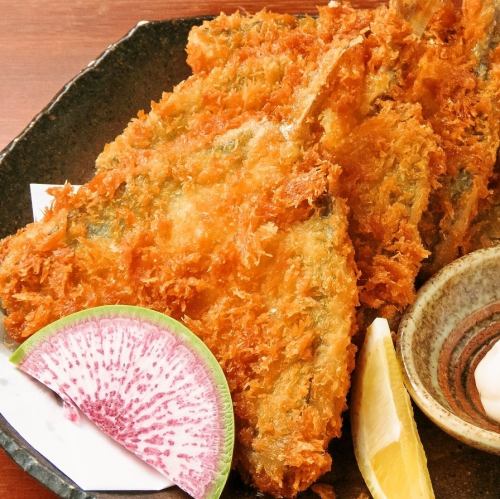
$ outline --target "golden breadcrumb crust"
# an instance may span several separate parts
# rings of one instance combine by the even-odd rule
[[[415,280],[426,258],[423,275],[431,274],[459,254],[481,245],[493,244],[498,226],[496,188],[492,175],[499,141],[498,114],[499,81],[498,8],[494,0],[444,0],[437,2],[396,0],[373,9],[355,9],[343,2],[320,8],[318,18],[268,13],[222,15],[191,30],[186,53],[194,74],[161,99],[148,114],[143,112],[98,156],[96,176],[75,195],[68,186],[56,193],[56,203],[41,223],[32,224],[0,242],[0,299],[7,314],[5,325],[12,337],[22,340],[56,318],[86,307],[108,303],[130,303],[154,308],[182,320],[211,347],[226,373],[233,396],[237,425],[237,444],[234,463],[248,482],[275,496],[293,497],[331,467],[328,440],[339,435],[355,350],[351,344],[358,284],[361,306],[357,318],[362,325],[376,314],[395,320],[415,296]]]
[[[282,90],[287,81],[300,82],[290,57],[272,57],[248,60],[237,67],[230,65],[190,78],[153,105],[151,114],[140,113],[120,137],[108,145],[98,159],[96,176],[73,195],[69,186],[55,193],[57,202],[40,223],[31,224],[1,243],[0,296],[7,314],[4,325],[12,336],[20,340],[62,315],[93,306],[117,303],[147,306],[183,321],[208,345],[222,365],[232,391],[237,427],[237,438],[234,465],[259,489],[277,496],[294,496],[331,468],[328,441],[340,434],[350,373],[354,365],[354,348],[351,343],[357,300],[356,275],[352,246],[347,233],[347,206],[336,196],[340,168],[321,156],[318,145],[299,134],[289,139],[278,121],[267,116],[260,96],[272,94],[272,104],[283,112],[294,104]],[[276,68],[263,82],[261,77],[272,62]]]

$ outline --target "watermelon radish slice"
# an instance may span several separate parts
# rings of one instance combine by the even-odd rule
[[[88,309],[63,318],[45,327],[20,346],[11,357],[11,361],[24,371],[57,393],[73,415],[77,414],[76,407],[104,432],[168,478],[196,499],[219,497],[230,471],[234,442],[234,419],[229,389],[221,368],[215,358],[201,340],[180,323],[160,313],[139,307],[115,305]]]

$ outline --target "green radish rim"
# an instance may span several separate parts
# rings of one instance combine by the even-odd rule
[[[217,468],[219,472],[218,476],[206,494],[206,498],[218,498],[221,494],[229,475],[234,449],[235,429],[234,414],[231,396],[227,380],[221,367],[214,355],[201,339],[180,322],[160,312],[142,307],[129,305],[107,305],[87,309],[71,314],[55,321],[39,330],[19,346],[8,360],[17,366],[40,344],[49,337],[60,332],[63,328],[74,325],[82,320],[99,317],[106,317],[111,318],[119,316],[130,317],[141,320],[146,320],[154,324],[165,327],[183,341],[185,345],[193,350],[206,364],[211,377],[217,388],[217,392],[224,425],[224,439],[223,448]]]

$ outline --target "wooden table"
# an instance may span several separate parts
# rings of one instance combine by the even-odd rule
[[[280,12],[314,12],[316,4],[322,4],[321,0],[91,0],[49,0],[45,2],[38,0],[0,0],[0,150],[9,143],[27,124],[33,116],[45,106],[56,92],[73,76],[104,50],[108,45],[122,36],[141,19],[160,19],[218,13],[222,11],[228,13],[240,8],[253,12],[264,7]],[[56,497],[19,467],[0,449],[0,499],[48,499]]]

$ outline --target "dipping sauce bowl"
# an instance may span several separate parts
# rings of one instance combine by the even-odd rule
[[[398,355],[401,362],[406,386],[416,404],[432,421],[449,434],[467,444],[482,450],[500,455],[500,424],[487,416],[484,410],[475,384],[474,373],[476,366],[486,353],[500,338],[500,246],[473,252],[455,261],[444,268],[422,286],[412,307],[407,311],[400,324],[397,342]]]

